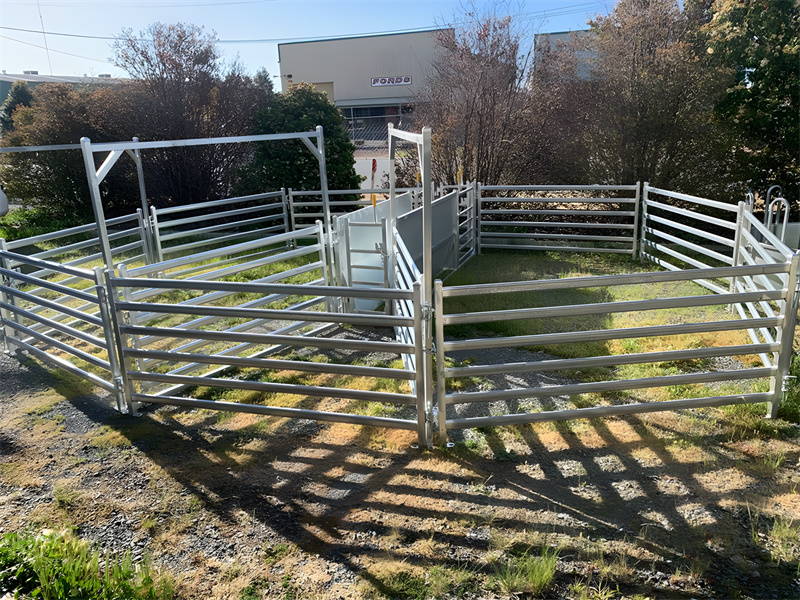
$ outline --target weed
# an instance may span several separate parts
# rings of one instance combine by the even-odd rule
[[[261,577],[256,577],[246,586],[240,591],[239,600],[261,600],[264,596],[264,592],[270,588],[269,583]]]
[[[769,533],[769,538],[773,545],[770,551],[772,560],[777,563],[795,560],[800,556],[800,524],[791,519],[788,520],[777,516]]]
[[[264,547],[265,559],[266,564],[269,565],[280,560],[291,553],[293,550],[293,546],[288,543],[280,543],[274,546],[270,545]]]
[[[539,594],[549,588],[555,576],[558,557],[558,550],[548,548],[544,548],[539,556],[527,554],[520,557],[515,560],[498,561],[492,565],[495,571],[493,581],[497,589],[503,593],[511,595],[516,595],[524,593],[533,594]]]
[[[282,578],[281,583],[281,587],[284,593],[283,596],[283,600],[297,600],[299,591],[297,587],[292,584],[292,576],[287,572]]]
[[[388,574],[381,578],[381,582],[385,588],[387,595],[391,598],[402,598],[405,600],[426,600],[429,596],[428,591],[428,587],[424,579],[413,574],[407,571],[397,571]]]
[[[81,495],[79,491],[72,489],[68,484],[56,482],[53,488],[53,494],[56,505],[60,508],[65,509],[70,508]]]
[[[157,571],[147,557],[135,566],[129,552],[122,555],[93,550],[88,543],[68,532],[60,533],[46,531],[38,536],[9,533],[0,537],[0,589],[13,589],[16,594],[55,599],[76,597],[80,598],[129,599],[147,598],[151,599],[172,598],[175,586],[174,580],[170,575]]]
[[[592,585],[591,580],[581,581],[577,580],[570,585],[569,590],[574,596],[576,600],[611,600],[618,593],[618,589],[613,589],[601,579],[598,583]]]

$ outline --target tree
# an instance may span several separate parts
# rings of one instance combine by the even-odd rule
[[[256,114],[254,134],[267,134],[312,131],[320,124],[323,128],[328,185],[330,189],[359,189],[361,181],[354,168],[354,158],[355,146],[351,143],[344,127],[345,119],[337,108],[327,100],[327,96],[305,82],[291,86],[287,92],[275,96],[267,108]],[[320,188],[318,161],[298,139],[257,144],[253,160],[241,171],[242,179],[241,189],[245,193],[272,191],[285,187],[301,190],[315,190]]]
[[[13,84],[9,94],[0,106],[0,133],[4,133],[13,129],[13,113],[19,107],[23,107],[30,106],[33,98],[32,93],[26,81],[15,81]]]
[[[720,66],[735,69],[736,79],[716,106],[718,115],[745,138],[746,144],[739,150],[739,158],[746,168],[749,183],[764,190],[773,183],[783,184],[785,193],[796,199],[800,193],[798,182],[800,178],[800,17],[800,4],[795,0],[716,0],[712,7],[713,19],[704,27],[709,36],[708,47]]]
[[[520,28],[517,21],[506,13],[507,3],[500,3],[483,9],[474,4],[467,5],[454,21],[460,23],[452,29],[437,31],[439,53],[433,64],[424,90],[415,101],[415,120],[422,125],[432,125],[433,163],[433,177],[440,181],[455,181],[460,170],[464,179],[498,183],[515,179],[508,169],[515,145],[525,134],[521,126],[520,116],[525,97],[525,84],[531,49],[528,32]]]
[[[39,204],[56,218],[73,218],[80,222],[88,222],[92,216],[89,198],[89,192],[83,160],[79,150],[4,154],[3,183],[9,197],[18,198],[26,204]],[[3,146],[29,146],[77,143],[82,136],[98,133],[91,127],[87,114],[90,101],[89,92],[77,91],[69,84],[40,84],[34,89],[31,106],[18,106],[13,114],[13,127],[3,135]]]
[[[225,66],[217,49],[215,35],[189,23],[168,25],[155,23],[137,36],[127,29],[114,45],[114,64],[126,70],[134,79],[116,104],[116,109],[107,115],[105,130],[113,133],[119,140],[136,136],[143,140],[159,140],[239,136],[251,133],[255,113],[269,104],[273,95],[271,79],[264,70],[254,78],[247,76],[238,62]],[[230,193],[237,178],[237,167],[251,157],[252,149],[242,144],[223,144],[212,146],[151,150],[143,153],[148,186],[148,196],[158,204],[184,204],[222,197]]]
[[[732,75],[731,70],[711,68],[700,28],[705,14],[698,2],[686,2],[684,11],[675,0],[620,0],[612,12],[591,21],[591,34],[578,38],[552,56],[558,63],[548,66],[562,101],[572,105],[567,135],[572,136],[584,147],[582,177],[586,183],[629,183],[646,180],[657,186],[728,199],[738,196],[731,191],[736,168],[730,148],[735,142],[713,117],[713,107],[723,95]]]

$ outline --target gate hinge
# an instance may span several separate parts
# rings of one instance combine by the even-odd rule
[[[787,375],[783,377],[782,382],[782,387],[781,391],[784,392],[789,392],[790,380],[794,380],[798,378],[796,376]]]

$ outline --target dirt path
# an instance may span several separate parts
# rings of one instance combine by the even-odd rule
[[[137,558],[148,552],[177,576],[181,598],[413,598],[416,588],[436,596],[436,577],[445,572],[450,591],[438,597],[507,598],[497,585],[491,559],[507,560],[543,545],[561,548],[556,580],[544,597],[577,598],[583,584],[588,598],[798,598],[797,541],[776,535],[776,526],[800,515],[798,463],[800,444],[797,427],[766,437],[731,430],[718,412],[655,415],[474,432],[451,450],[413,451],[414,433],[172,409],[151,410],[138,420],[115,413],[109,400],[74,379],[53,375],[33,360],[0,355],[0,525],[4,533],[29,528],[74,526],[78,534],[113,549],[130,549]]]

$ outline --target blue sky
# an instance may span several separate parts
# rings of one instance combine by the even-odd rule
[[[93,39],[119,36],[123,28],[131,28],[137,33],[153,22],[171,23],[190,22],[216,32],[226,59],[238,57],[251,74],[263,66],[273,75],[279,75],[277,43],[302,39],[421,29],[451,22],[460,4],[459,0],[231,0],[0,0],[0,68],[10,74],[37,69],[41,75],[95,75],[108,72],[113,76],[124,76],[123,72],[109,63],[112,39]],[[616,0],[528,0],[514,5],[516,11],[524,14],[526,23],[536,31],[561,31],[585,28],[587,18],[598,13],[607,13]],[[488,4],[477,0],[476,5]]]

